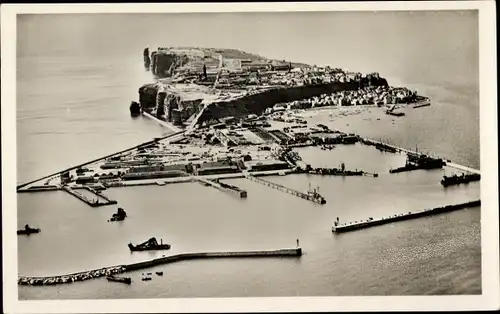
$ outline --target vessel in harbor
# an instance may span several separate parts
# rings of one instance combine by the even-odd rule
[[[41,232],[41,229],[37,228],[33,228],[31,227],[27,224],[24,229],[17,230],[17,234],[20,235],[28,235],[37,233]]]
[[[123,283],[127,284],[131,284],[131,282],[132,282],[130,277],[118,277],[111,275],[112,276],[108,276],[105,278],[109,281]]]
[[[431,102],[429,98],[425,97],[423,99],[417,102],[412,105],[413,108],[417,108],[429,106],[431,105]]]
[[[167,244],[163,244],[162,239],[160,243],[158,243],[155,237],[153,237],[148,240],[140,244],[136,245],[134,245],[131,243],[128,244],[130,251],[139,251],[160,250],[167,250],[171,248],[171,245]]]
[[[468,174],[462,173],[461,175],[457,175],[455,174],[451,176],[443,176],[441,183],[444,187],[452,186],[453,185],[466,184],[470,182],[472,182],[479,181],[481,177],[480,174],[472,173],[473,174]]]
[[[321,204],[326,204],[326,201],[324,197],[320,194],[319,193],[319,186],[315,187],[317,188],[312,188],[310,184],[309,183],[309,188],[306,192],[306,194],[318,203]]]

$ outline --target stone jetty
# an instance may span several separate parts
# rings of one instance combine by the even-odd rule
[[[126,265],[115,266],[65,275],[42,277],[21,277],[17,280],[19,285],[27,285],[34,286],[70,283],[108,276],[130,271],[186,260],[199,259],[228,258],[264,258],[262,257],[273,258],[300,257],[302,254],[302,248],[299,247],[291,249],[268,250],[260,251],[219,252],[184,253]]]
[[[412,219],[427,216],[443,213],[465,208],[479,206],[481,205],[481,201],[479,200],[463,203],[457,204],[438,207],[430,209],[426,209],[414,212],[403,213],[377,219],[374,219],[371,217],[365,220],[346,223],[340,224],[338,220],[334,222],[334,226],[332,228],[332,232],[337,233],[345,232],[377,226],[394,222]]]

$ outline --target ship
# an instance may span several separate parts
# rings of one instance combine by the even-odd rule
[[[41,229],[37,228],[32,228],[27,224],[24,229],[17,230],[17,235],[28,235],[41,232]]]
[[[387,110],[386,113],[386,114],[399,117],[401,116],[405,116],[405,113],[403,112],[399,112],[391,111]]]
[[[418,108],[428,106],[432,105],[431,104],[430,99],[428,98],[424,98],[424,99],[415,103],[412,107],[414,108]]]
[[[155,237],[153,237],[148,240],[140,244],[136,245],[134,245],[131,243],[128,244],[130,251],[138,251],[159,250],[167,250],[171,248],[171,245],[167,244],[163,244],[162,239],[160,243],[158,243]]]
[[[394,111],[396,109],[396,105],[392,105],[385,113],[389,115],[396,116],[403,116],[406,114],[402,112],[398,112]]]
[[[120,277],[112,276],[108,276],[105,278],[109,281],[118,282],[127,284],[131,284],[131,278],[129,277]]]
[[[109,221],[123,221],[127,216],[127,215],[123,208],[118,208],[117,213],[114,213]]]
[[[313,188],[309,185],[309,189],[306,192],[307,196],[311,197],[312,199],[321,204],[326,204],[326,201],[324,197],[319,194],[319,187]]]
[[[409,153],[407,154],[408,160],[409,162],[414,163],[418,165],[420,169],[433,169],[442,168],[445,164],[444,160],[440,158],[434,158],[430,156],[425,154],[413,153]]]
[[[461,175],[457,175],[455,174],[451,176],[443,176],[443,179],[441,180],[441,184],[445,187],[453,185],[459,185],[459,184],[472,182],[481,180],[480,179],[480,174],[468,174],[462,173]]]

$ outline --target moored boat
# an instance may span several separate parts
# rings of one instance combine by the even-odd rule
[[[32,228],[28,225],[25,225],[25,228],[20,230],[17,230],[17,234],[20,235],[29,235],[34,233],[38,233],[41,232],[41,229],[37,228]]]
[[[167,244],[163,244],[161,239],[161,243],[158,243],[155,237],[154,237],[150,239],[149,240],[137,245],[134,245],[131,243],[128,244],[130,251],[139,251],[158,250],[167,250],[171,248],[171,245]]]
[[[123,208],[118,208],[117,212],[113,214],[109,221],[123,221],[127,216],[127,215]]]
[[[131,284],[131,278],[129,277],[122,277],[108,276],[105,278],[109,281],[118,282],[127,284]]]

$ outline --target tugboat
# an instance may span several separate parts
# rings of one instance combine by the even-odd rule
[[[153,237],[148,240],[140,244],[134,246],[132,243],[127,244],[131,252],[132,251],[138,251],[159,250],[166,250],[170,249],[171,245],[167,244],[163,244],[162,240],[161,239],[161,243],[158,243],[155,237]]]
[[[117,213],[114,213],[110,220],[108,221],[123,221],[127,216],[127,215],[123,208],[118,208]]]
[[[17,235],[29,235],[34,233],[38,233],[41,232],[41,229],[37,228],[32,228],[27,224],[26,224],[24,229],[18,230],[17,231]]]
[[[112,276],[108,276],[105,278],[109,281],[118,282],[127,284],[131,284],[131,278],[129,277],[120,277]]]

